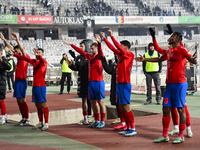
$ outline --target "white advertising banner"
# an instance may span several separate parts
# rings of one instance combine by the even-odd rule
[[[178,22],[178,16],[98,16],[96,17],[95,18],[95,22],[96,26],[98,24],[169,24],[177,24]]]

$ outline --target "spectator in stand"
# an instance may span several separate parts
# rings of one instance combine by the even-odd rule
[[[23,6],[21,10],[23,16],[24,14],[25,16],[25,10]]]
[[[12,14],[14,14],[14,9],[15,8],[11,7],[10,12]],[[4,10],[5,11],[5,7]],[[3,13],[5,14],[5,12]]]
[[[174,3],[174,2],[175,1],[171,0],[171,7],[173,7]]]
[[[77,6],[75,7],[74,8],[75,16],[78,16],[79,12],[80,12],[78,6]]]
[[[116,10],[116,11],[115,15],[118,16],[120,12],[118,11],[120,10]]]
[[[66,11],[65,9],[66,17],[68,17],[70,16],[70,10],[68,8]]]
[[[60,7],[58,7],[56,11],[57,12],[57,16],[60,16]]]
[[[37,4],[39,4],[40,0],[37,0]]]
[[[199,16],[199,8],[197,8],[196,13],[197,16]]]
[[[138,13],[141,17],[142,13],[142,10],[140,8]]]
[[[129,16],[129,11],[127,7],[126,12],[126,16]]]
[[[172,16],[173,15],[171,10],[169,10],[168,13],[169,16]]]
[[[51,5],[52,5],[50,0],[49,2],[48,0],[47,7],[49,9],[51,9]]]
[[[31,13],[31,15],[35,15],[35,10],[32,6]]]
[[[161,16],[163,16],[163,10],[161,10],[160,13]]]
[[[179,9],[179,16],[181,16],[181,11]]]
[[[81,5],[82,14],[85,14],[85,4],[83,2]]]
[[[4,14],[6,14],[7,8],[7,6],[4,6]]]
[[[51,11],[51,15],[54,16],[54,8],[52,7],[50,11]]]
[[[191,10],[192,13],[194,14],[195,7],[192,5]]]
[[[122,16],[124,16],[124,9],[121,9],[120,14]]]
[[[173,14],[175,17],[175,11],[173,9]]]

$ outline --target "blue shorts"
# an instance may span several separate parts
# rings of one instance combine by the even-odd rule
[[[179,107],[177,108],[185,107],[186,99],[186,94],[188,87],[188,86],[187,82],[183,82],[185,83],[173,83],[167,84],[166,89],[164,96],[163,102],[163,106],[170,107],[174,107],[172,108]]]
[[[131,94],[131,84],[129,83],[117,83],[116,99],[116,103],[119,104],[130,104]]]
[[[88,98],[88,94],[79,94],[79,98]]]
[[[25,98],[26,96],[27,82],[26,80],[15,80],[14,88],[14,92],[13,97],[20,98]]]
[[[32,102],[38,103],[45,102],[46,102],[46,86],[42,87],[34,87],[33,85],[32,92]]]
[[[88,91],[89,89],[88,96],[89,100],[97,100],[104,99],[105,97],[105,85],[104,81],[90,81],[88,85]]]

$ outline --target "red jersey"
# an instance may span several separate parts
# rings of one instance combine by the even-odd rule
[[[167,60],[167,69],[166,84],[171,83],[181,83],[186,82],[185,72],[185,68],[186,62],[188,58],[188,57],[192,56],[188,49],[185,48],[180,45],[180,46],[176,47],[178,48],[173,48],[168,50],[163,54],[162,58],[165,60]]]
[[[40,54],[38,57],[38,59],[31,59],[24,56],[18,55],[18,58],[22,60],[24,60],[28,62],[33,65],[33,86],[37,86],[41,87],[46,86],[45,83],[45,78],[47,67],[47,61],[45,59],[44,60]]]
[[[30,64],[26,61],[19,58],[20,57],[17,57],[21,55],[15,54],[13,55],[17,58],[17,62],[15,74],[15,80],[27,80],[27,74],[28,64]],[[26,57],[30,59],[30,57],[26,52]]]
[[[118,49],[116,49],[105,37],[104,40],[109,48],[116,54],[119,59],[118,61],[116,74],[117,79],[117,83],[131,83],[130,78],[131,73],[132,65],[134,59],[134,55],[133,53],[126,50],[122,48],[120,44],[116,41],[114,37],[112,36],[111,38],[113,42]]]
[[[93,55],[89,53],[84,52],[83,50],[78,47],[76,47],[76,46],[72,44],[71,47],[76,50],[76,51],[82,55],[87,59],[88,59],[89,63],[89,81],[103,81],[103,68],[101,60],[99,58],[100,55],[104,55],[103,54],[101,46],[101,43],[98,43],[98,53],[97,55]]]

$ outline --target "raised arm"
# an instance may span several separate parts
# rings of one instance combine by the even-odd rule
[[[5,43],[8,48],[8,49],[13,50],[13,46],[9,43],[8,42],[5,38],[3,34],[1,33],[0,32],[0,37]]]
[[[18,44],[19,48],[21,51],[23,56],[26,56],[26,53],[21,43],[16,35],[17,34],[12,33],[12,39],[16,41]]]
[[[83,51],[83,50],[76,46],[68,42],[64,41],[65,44],[70,46],[76,51],[82,55],[86,58],[87,58],[87,53]]]
[[[99,35],[97,34],[95,34],[95,39],[98,43],[98,56],[102,55],[103,56],[104,56],[101,45],[101,39]]]
[[[31,59],[26,57],[26,56],[19,55],[17,54],[12,55],[14,56],[20,60],[24,60],[30,63],[31,61]]]
[[[113,38],[112,31],[110,30],[108,30],[108,34],[109,34],[114,44],[121,53],[121,54],[125,55],[123,54],[126,54],[127,51],[121,47],[121,46],[114,37]]]
[[[101,35],[109,49],[113,51],[115,54],[119,55],[122,53],[118,50],[106,39],[105,34],[104,32],[101,32]]]
[[[136,57],[135,60],[141,62],[145,61],[152,62],[160,62],[164,61],[163,57],[158,58],[160,57],[154,58],[144,58],[141,54],[140,57]]]
[[[166,50],[159,47],[158,43],[157,42],[156,38],[154,38],[153,41],[154,49],[159,53],[163,55],[164,54]]]

